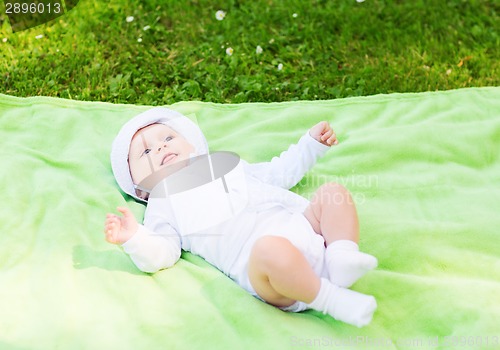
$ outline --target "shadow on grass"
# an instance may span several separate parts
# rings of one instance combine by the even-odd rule
[[[100,268],[105,270],[126,272],[137,275],[149,275],[140,271],[137,268],[127,256],[121,252],[116,250],[109,250],[101,251],[95,250],[87,246],[78,245],[73,248],[73,266],[75,269]]]

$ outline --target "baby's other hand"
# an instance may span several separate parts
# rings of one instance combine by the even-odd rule
[[[338,141],[334,132],[332,128],[328,122],[322,121],[311,128],[309,131],[310,136],[319,142],[323,144],[328,146],[337,145]]]
[[[105,223],[104,228],[105,238],[109,243],[118,244],[122,244],[129,240],[136,232],[138,228],[138,224],[132,212],[128,208],[124,207],[118,207],[117,210],[124,215],[120,216],[113,214],[107,214]]]

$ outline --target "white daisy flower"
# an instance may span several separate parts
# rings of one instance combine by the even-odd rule
[[[229,47],[226,49],[226,54],[230,56],[234,53],[234,52],[233,48]]]
[[[137,40],[140,44],[142,42],[142,38],[138,38]]]
[[[38,35],[34,38],[39,39],[43,38],[43,36],[41,33],[40,35]]]
[[[145,25],[147,26],[143,27],[143,30],[146,31],[150,29],[151,27],[149,25]]]
[[[262,54],[263,50],[261,46],[259,44],[256,48],[256,53],[257,55]]]
[[[225,18],[226,14],[227,13],[221,10],[218,10],[215,15],[216,19],[220,21],[221,21]]]
[[[361,3],[365,1],[366,0],[356,0],[356,2]]]
[[[134,17],[133,16],[130,16],[126,17],[126,22],[130,23],[130,22],[134,21]]]
[[[279,63],[277,67],[277,68],[280,72],[283,68],[283,64],[281,63]]]
[[[293,13],[292,17],[295,18],[299,17],[298,16],[298,14],[297,13]]]
[[[8,40],[8,38],[3,38],[2,40],[5,44]]]

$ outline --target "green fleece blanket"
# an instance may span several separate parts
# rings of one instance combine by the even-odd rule
[[[340,141],[293,190],[307,197],[326,181],[335,181],[347,186],[356,201],[361,228],[361,249],[379,258],[379,267],[356,283],[352,289],[375,296],[379,306],[370,325],[360,330],[314,311],[287,313],[258,301],[201,258],[185,252],[176,266],[153,275],[141,273],[119,247],[106,243],[102,232],[105,214],[120,205],[128,205],[141,221],[145,207],[122,195],[112,176],[109,158],[110,145],[121,125],[149,106],[119,105],[39,97],[22,98],[0,95],[0,172],[3,200],[0,223],[0,349],[299,349],[348,347],[353,348],[500,348],[500,87],[409,94],[397,94],[323,101],[303,101],[283,103],[226,105],[186,101],[169,107],[196,118],[212,149],[234,151],[249,162],[266,161],[279,154],[317,122],[330,120]]]

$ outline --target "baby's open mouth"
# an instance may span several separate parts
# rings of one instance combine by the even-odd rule
[[[172,153],[167,153],[163,158],[161,164],[162,165],[166,164],[170,162],[178,156],[178,154]]]

